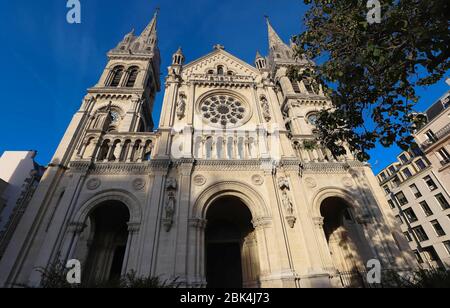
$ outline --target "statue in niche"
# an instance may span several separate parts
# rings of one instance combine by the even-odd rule
[[[262,97],[261,100],[261,104],[263,112],[263,116],[267,123],[268,122],[271,120],[270,109],[267,99],[264,97]]]
[[[170,191],[171,190],[176,190],[177,188],[177,182],[175,178],[168,178],[166,182],[166,190]]]
[[[176,201],[174,192],[169,192],[168,197],[165,208],[165,212],[164,225],[168,233],[171,229],[173,224],[173,220],[175,213],[175,209]]]
[[[290,189],[290,187],[289,182],[287,178],[281,177],[283,178],[279,178],[278,183],[279,187],[281,190]]]
[[[176,107],[178,119],[180,120],[184,118],[186,110],[186,97],[184,93],[180,93],[180,97],[178,102],[177,103],[177,109]]]
[[[287,214],[290,216],[292,216],[294,211],[292,202],[291,201],[288,195],[286,190],[284,190],[282,194],[282,202]]]

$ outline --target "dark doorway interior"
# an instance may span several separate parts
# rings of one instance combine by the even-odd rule
[[[207,257],[208,261],[207,266],[208,288],[242,288],[242,277],[241,254],[241,249],[239,243],[212,243],[207,245]]]
[[[207,219],[208,223],[206,231],[206,271],[208,288],[242,288],[244,284],[244,274],[242,262],[242,254],[245,238],[253,231],[252,220],[252,216],[248,208],[239,198],[233,197],[224,197],[216,201],[209,209],[207,213]]]
[[[123,263],[124,258],[125,256],[126,246],[118,246],[115,250],[113,260],[109,277],[110,280],[117,280],[121,278],[121,274]]]

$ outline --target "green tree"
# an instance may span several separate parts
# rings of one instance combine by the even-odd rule
[[[291,67],[290,74],[292,78],[313,78],[318,83],[326,85],[326,91],[333,103],[333,107],[324,111],[319,114],[317,123],[320,139],[337,156],[346,152],[341,142],[347,142],[351,150],[357,153],[360,160],[369,160],[368,152],[379,142],[386,147],[396,144],[405,151],[414,145],[411,133],[425,122],[425,116],[414,112],[414,107],[419,98],[416,93],[417,87],[431,85],[441,80],[449,68],[450,38],[448,14],[449,10],[449,0],[381,0],[381,23],[367,24],[367,0],[303,0],[310,6],[305,18],[306,31],[294,38],[297,56],[307,56],[319,63],[313,70],[299,71]]]

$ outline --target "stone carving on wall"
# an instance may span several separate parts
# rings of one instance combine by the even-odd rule
[[[252,178],[252,180],[253,184],[259,186],[263,184],[264,182],[264,178],[262,176],[258,175],[254,175]]]
[[[194,177],[194,184],[197,186],[202,186],[206,183],[206,179],[205,177],[201,175],[198,175]]]
[[[137,191],[140,191],[144,189],[146,185],[146,183],[144,179],[138,178],[139,179],[135,179],[132,184],[134,189]]]
[[[289,182],[287,178],[282,177],[278,179],[278,184],[279,188],[283,191],[287,189],[288,190],[290,190],[290,186]]]
[[[346,187],[353,187],[353,182],[352,178],[348,177],[344,177],[342,180],[343,185]]]
[[[311,177],[307,178],[306,177],[305,182],[307,187],[309,188],[313,188],[317,187],[317,183],[315,179],[313,178],[309,178]]]
[[[163,221],[166,231],[169,232],[173,226],[173,222],[175,213],[175,207],[176,203],[175,194],[174,192],[169,192],[165,207],[165,212],[164,221]]]
[[[261,105],[264,119],[268,122],[271,120],[270,108],[269,104],[267,100],[263,95],[261,98]]]
[[[290,227],[290,228],[294,228],[297,218],[295,217],[294,210],[294,206],[292,202],[292,200],[290,196],[290,185],[288,179],[284,177],[282,177],[278,179],[278,184],[279,188],[281,191],[281,201],[286,215],[285,217],[287,222]]]
[[[94,179],[90,179],[87,183],[86,186],[88,190],[96,190],[99,186],[100,188],[101,182],[99,179],[96,178],[92,178]]]
[[[172,191],[177,189],[177,183],[176,179],[172,178],[168,178],[166,182],[166,190],[168,191]]]
[[[186,110],[186,96],[182,91],[179,96],[179,101],[177,102],[177,106],[176,110],[179,121],[180,120],[184,118]]]
[[[172,178],[168,178],[166,181],[166,188],[167,196],[164,211],[163,224],[167,233],[168,232],[170,231],[174,223],[174,218],[176,210],[176,199],[177,183],[176,179]]]

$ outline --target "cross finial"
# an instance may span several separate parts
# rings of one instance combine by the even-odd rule
[[[214,44],[214,49],[217,50],[224,50],[224,46],[220,44],[216,44],[215,46]]]

